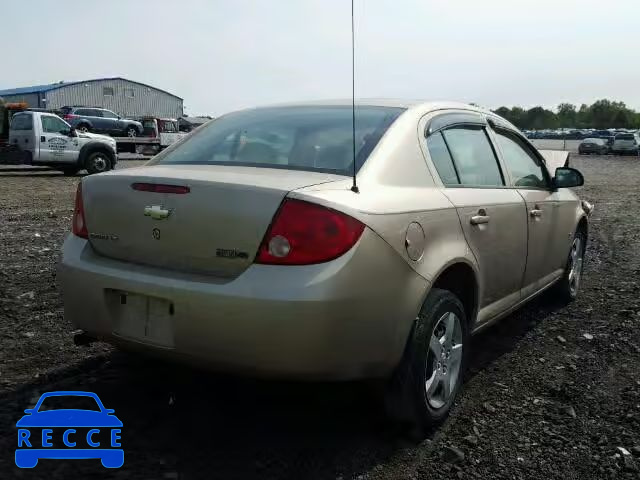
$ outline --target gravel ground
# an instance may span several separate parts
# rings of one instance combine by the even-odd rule
[[[572,163],[584,172],[588,184],[579,190],[582,197],[595,203],[582,296],[568,308],[551,304],[545,296],[474,339],[475,347],[463,392],[448,422],[420,444],[399,434],[387,424],[367,385],[274,383],[219,376],[182,367],[132,358],[102,345],[75,348],[70,337],[72,327],[64,319],[55,281],[55,266],[61,244],[70,224],[76,179],[48,172],[0,170],[0,403],[0,478],[184,478],[318,478],[345,479],[421,478],[636,479],[640,477],[640,274],[639,202],[640,160],[634,158],[573,156]],[[17,470],[12,459],[16,441],[15,423],[42,393],[53,390],[86,390],[96,392],[123,422],[124,467],[106,471],[97,460],[71,461],[42,460],[34,470]],[[139,162],[121,162],[122,168]]]

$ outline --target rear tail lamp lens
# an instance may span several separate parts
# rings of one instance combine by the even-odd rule
[[[303,265],[321,263],[332,260],[342,255],[352,248],[361,236],[364,229],[364,224],[345,214],[329,208],[304,201],[293,199],[286,199],[276,214],[272,223],[259,249],[255,263],[268,264],[291,265]]]
[[[88,231],[86,225],[82,194],[82,183],[79,183],[76,192],[75,200],[74,211],[72,222],[72,233],[77,236],[83,238],[88,238]]]

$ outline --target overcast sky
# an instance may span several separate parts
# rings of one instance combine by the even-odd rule
[[[219,114],[242,107],[286,101],[331,98],[351,98],[351,0],[114,0],[110,1],[44,0],[4,0],[0,8],[4,38],[0,67],[0,89],[63,81],[119,76],[153,85],[184,98],[187,114]],[[473,102],[492,108],[504,105],[555,107],[559,102],[588,103],[604,97],[623,101],[640,110],[640,5],[638,0],[591,1],[587,0],[356,0],[356,96],[439,99]]]

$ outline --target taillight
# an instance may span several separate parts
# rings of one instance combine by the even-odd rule
[[[77,236],[84,238],[88,238],[88,231],[86,226],[82,195],[82,185],[83,184],[79,183],[76,191],[74,212],[73,216],[72,225],[72,233]]]
[[[298,265],[315,264],[329,261],[342,255],[352,248],[361,236],[365,225],[353,218],[341,212],[308,202],[292,199],[286,199],[278,211],[260,247],[255,262],[263,264]]]
[[[69,114],[65,114],[63,117],[64,120],[70,120],[76,117],[77,117],[77,115]]]

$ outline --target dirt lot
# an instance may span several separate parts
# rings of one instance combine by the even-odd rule
[[[544,297],[478,337],[464,391],[448,422],[425,442],[415,443],[391,429],[370,397],[371,389],[362,385],[310,385],[271,383],[222,377],[181,367],[135,360],[103,345],[75,348],[56,288],[55,268],[59,250],[70,223],[76,180],[53,173],[0,172],[0,461],[0,478],[184,478],[330,478],[334,479],[429,478],[485,478],[570,479],[639,478],[640,456],[640,252],[640,161],[636,158],[599,157],[575,158],[571,162],[583,171],[588,182],[579,194],[596,203],[581,299],[567,307],[550,305]],[[86,390],[96,392],[123,422],[124,467],[116,471],[103,469],[97,460],[72,461],[44,460],[33,470],[17,470],[13,460],[16,438],[15,423],[42,393],[53,390]],[[633,453],[623,457],[618,446]]]

